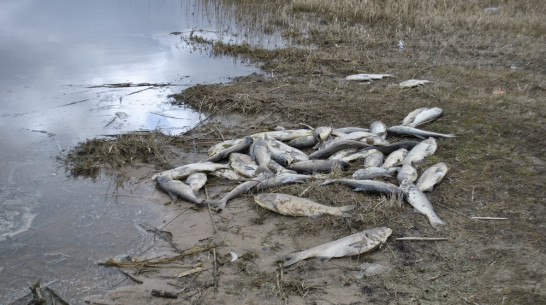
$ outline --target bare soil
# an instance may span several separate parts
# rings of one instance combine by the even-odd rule
[[[218,56],[238,56],[261,65],[263,73],[238,78],[227,84],[197,85],[177,95],[176,100],[202,112],[208,119],[190,132],[161,142],[169,153],[147,142],[160,155],[138,162],[140,170],[114,170],[118,174],[140,175],[144,184],[151,184],[150,175],[168,166],[178,166],[204,159],[208,147],[224,139],[236,138],[281,126],[288,129],[301,127],[300,123],[316,126],[367,126],[378,119],[390,126],[398,124],[408,112],[419,107],[442,107],[444,112],[443,118],[422,128],[459,135],[452,139],[438,139],[438,150],[420,168],[441,161],[449,166],[449,174],[428,196],[438,214],[448,225],[438,230],[432,229],[424,216],[414,213],[408,204],[391,199],[354,192],[343,186],[318,186],[312,182],[271,190],[310,198],[329,205],[358,204],[350,219],[325,216],[318,219],[297,218],[278,215],[258,207],[249,193],[231,201],[221,214],[194,208],[187,202],[175,202],[165,206],[171,213],[159,227],[172,233],[176,249],[185,249],[213,245],[212,249],[178,259],[167,268],[136,266],[123,268],[145,282],[140,285],[127,281],[127,286],[111,291],[104,300],[87,300],[92,304],[495,304],[546,304],[545,233],[545,142],[543,134],[546,126],[545,23],[536,18],[546,12],[541,1],[502,2],[499,13],[487,14],[482,11],[486,6],[471,0],[465,8],[458,8],[442,25],[437,1],[426,1],[434,9],[427,17],[424,6],[407,12],[378,10],[376,15],[360,19],[332,19],[338,12],[320,1],[275,1],[276,9],[256,0],[251,6],[269,12],[266,31],[282,31],[295,45],[273,51],[249,44],[236,45],[186,37],[189,42]],[[393,234],[384,246],[369,254],[323,262],[312,258],[285,269],[279,264],[281,255],[308,248],[378,225],[393,228]],[[212,178],[201,195],[214,198],[231,189],[235,183]],[[393,74],[397,77],[365,83],[345,81],[345,76],[359,72]],[[238,9],[245,10],[258,27],[263,24],[245,1],[216,1],[231,8],[236,18],[244,16]],[[388,273],[370,276],[362,275],[358,268],[363,263],[378,263],[390,268]],[[396,84],[411,78],[434,81],[420,88],[402,89]],[[178,292],[178,299],[155,298],[150,295],[151,288]],[[396,241],[402,236],[445,237],[447,241]],[[158,240],[156,247],[143,255],[149,258],[170,247],[165,241]],[[204,270],[186,276],[175,277],[198,262]],[[158,191],[150,204],[169,203],[168,196]],[[474,220],[472,216],[504,217],[508,220]],[[398,49],[398,40],[404,40],[405,50]],[[230,252],[240,257],[232,263]],[[393,17],[397,13],[407,17],[398,20]]]

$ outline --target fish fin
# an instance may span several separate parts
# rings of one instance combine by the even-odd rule
[[[434,229],[439,229],[439,226],[442,226],[447,224],[440,219],[441,218],[436,217],[436,218],[429,220],[429,221],[431,225]]]
[[[457,137],[457,135],[453,134],[445,134],[444,137],[450,138]]]
[[[347,205],[349,206],[344,206],[340,208],[340,210],[345,212],[348,211],[352,210],[358,206],[356,205]]]
[[[353,217],[351,215],[345,212],[341,214],[341,217],[348,218]]]
[[[423,140],[426,139],[425,137],[417,134],[413,134],[414,136],[418,138]]]
[[[296,263],[302,260],[304,258],[299,257],[297,252],[296,254],[292,254],[286,255],[281,256],[281,259],[288,259],[283,263],[283,267],[287,267]]]
[[[178,197],[178,195],[174,193],[170,192],[167,191],[167,193],[173,201],[176,201]]]
[[[324,263],[328,261],[328,259],[329,261],[331,257],[318,257],[316,258],[320,259],[321,262]]]

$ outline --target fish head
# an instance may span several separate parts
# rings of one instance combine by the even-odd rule
[[[157,183],[161,185],[162,184],[164,184],[168,182],[173,179],[168,177],[160,175],[158,175],[155,179]]]
[[[369,232],[368,236],[378,241],[380,241],[380,243],[385,243],[390,235],[392,234],[392,229],[391,229],[387,227],[377,227],[379,228],[372,229],[371,232]]]
[[[400,183],[400,189],[404,190],[402,191],[406,193],[407,193],[412,184],[409,180],[405,179]]]

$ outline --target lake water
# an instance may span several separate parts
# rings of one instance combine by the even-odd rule
[[[194,126],[198,121],[197,114],[192,110],[170,105],[168,96],[196,83],[226,82],[231,77],[248,74],[257,70],[230,58],[214,58],[191,49],[174,32],[188,33],[192,30],[219,31],[219,26],[214,21],[219,12],[191,1],[115,0],[71,1],[65,0],[0,0],[0,298],[0,304],[8,304],[27,294],[29,285],[39,278],[70,301],[80,304],[85,297],[99,294],[101,289],[114,287],[123,277],[114,269],[98,267],[96,262],[118,254],[132,254],[150,243],[150,237],[137,228],[139,222],[156,222],[164,212],[161,205],[153,205],[136,197],[116,197],[103,195],[114,191],[112,178],[104,177],[96,180],[67,178],[57,156],[84,140],[98,135],[122,133],[127,131],[160,129],[165,132],[176,134]],[[142,188],[137,180],[125,183],[124,192],[145,197],[154,191],[152,187]],[[148,86],[119,88],[89,87],[115,83],[169,83],[173,86],[158,87]]]

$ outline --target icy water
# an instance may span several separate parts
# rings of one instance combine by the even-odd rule
[[[157,221],[162,215],[161,205],[154,206],[136,196],[145,197],[153,191],[152,187],[142,188],[138,181],[129,181],[122,192],[136,195],[119,197],[103,195],[114,192],[113,181],[106,177],[96,180],[67,178],[57,156],[85,139],[101,135],[159,128],[165,132],[176,134],[193,126],[198,122],[197,114],[191,110],[170,105],[168,95],[195,83],[225,82],[230,77],[252,73],[255,69],[229,58],[212,58],[188,48],[174,32],[187,33],[192,30],[219,30],[214,23],[214,10],[189,1],[119,0],[70,1],[66,0],[0,0],[0,304],[8,304],[26,295],[30,284],[39,278],[71,302],[82,303],[85,298],[99,293],[100,289],[113,287],[124,278],[117,270],[97,266],[96,262],[118,254],[133,254],[151,242],[143,231],[138,229],[138,223]],[[145,86],[120,88],[92,87],[115,83],[168,83],[173,85],[161,87]]]

